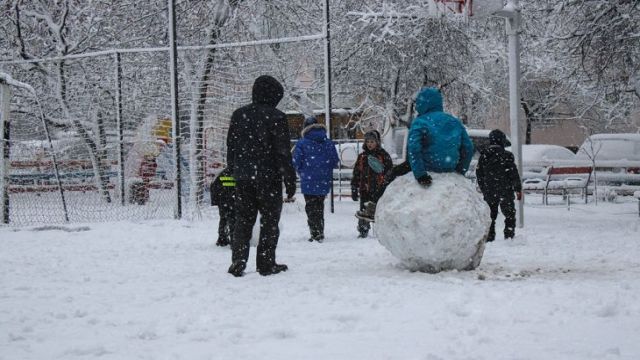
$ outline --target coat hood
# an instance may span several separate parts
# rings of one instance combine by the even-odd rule
[[[415,108],[419,116],[429,112],[438,111],[443,111],[443,103],[442,96],[439,90],[435,88],[426,87],[421,89],[416,98]]]
[[[278,80],[268,75],[262,75],[255,80],[252,91],[252,99],[253,103],[263,104],[276,107],[283,97],[284,93],[283,87]]]
[[[489,137],[490,145],[497,145],[503,147],[507,147],[511,145],[510,141],[507,138],[505,134],[501,130],[497,129],[494,130],[493,130],[489,133]]]
[[[302,130],[301,135],[304,138],[320,142],[327,140],[326,132],[326,128],[323,124],[319,124],[315,123],[317,124],[312,124],[307,126]]]

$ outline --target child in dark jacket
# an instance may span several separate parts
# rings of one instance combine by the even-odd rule
[[[366,207],[374,206],[378,199],[383,194],[379,190],[385,185],[385,175],[392,169],[393,165],[390,155],[381,146],[380,133],[374,130],[366,133],[364,137],[365,141],[362,154],[360,153],[354,166],[353,174],[351,182],[352,195],[352,199],[356,201],[360,200],[360,213],[364,211]],[[370,227],[369,221],[359,218],[358,225],[359,238],[366,238]]]
[[[211,194],[211,206],[218,206],[219,210],[218,241],[217,239],[216,244],[218,246],[226,246],[230,244],[232,235],[234,230],[235,218],[234,204],[235,200],[235,180],[231,175],[231,171],[229,168],[225,168],[211,184],[210,190]]]
[[[516,217],[516,211],[514,201],[514,192],[519,201],[522,197],[522,190],[520,177],[514,161],[514,157],[512,153],[503,149],[507,146],[511,145],[502,131],[495,129],[489,135],[490,145],[486,148],[482,150],[476,171],[477,181],[485,200],[489,205],[491,212],[491,225],[487,241],[493,241],[495,238],[495,221],[497,217],[499,207],[505,217],[505,222],[504,235],[505,239],[513,238],[515,234]]]

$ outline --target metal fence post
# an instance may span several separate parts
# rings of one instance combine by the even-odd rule
[[[182,216],[181,191],[181,166],[180,161],[181,153],[180,130],[178,114],[178,94],[177,51],[176,27],[175,0],[168,0],[169,33],[170,39],[170,57],[171,91],[172,125],[172,135],[174,143],[174,147],[173,151],[175,166],[175,175],[174,186],[176,190],[176,204],[174,216],[175,219],[180,219]]]
[[[120,191],[121,205],[125,207],[126,203],[125,195],[126,193],[124,173],[124,147],[123,149],[124,136],[122,122],[122,78],[121,55],[117,50],[115,53],[115,82],[116,80],[115,88],[116,100],[115,98],[116,106],[116,120],[117,136],[118,140],[117,144],[118,160],[118,180]]]
[[[325,39],[324,56],[325,87],[325,122],[328,130],[329,138],[332,139],[331,126],[332,98],[331,79],[331,60],[330,27],[330,7],[329,0],[325,0],[324,7],[324,23],[323,27]],[[331,180],[330,197],[330,209],[331,213],[335,213],[334,200],[334,195],[333,176]]]
[[[8,188],[9,184],[8,178],[9,156],[10,122],[9,124],[10,101],[10,89],[8,85],[1,80],[0,81],[0,134],[1,138],[0,145],[0,197],[1,201],[0,205],[1,211],[2,223],[7,224],[9,223],[9,209],[10,209]]]

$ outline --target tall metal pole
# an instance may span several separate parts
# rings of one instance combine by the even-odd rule
[[[519,88],[520,80],[520,41],[519,37],[520,19],[520,10],[518,0],[509,0],[505,9],[511,15],[505,18],[506,24],[506,32],[508,36],[509,64],[509,87],[510,121],[512,149],[518,169],[522,175],[522,140],[519,117],[520,103],[520,92]],[[524,225],[524,198],[518,202],[518,209],[517,226],[521,229]]]
[[[0,80],[0,196],[1,222],[5,224],[9,224],[9,209],[10,209],[8,189],[9,185],[8,177],[9,161],[9,133],[10,125],[9,121],[10,103],[10,87]]]
[[[172,136],[174,144],[173,152],[175,172],[174,186],[176,190],[176,205],[174,213],[174,218],[179,220],[182,216],[181,191],[181,167],[180,160],[181,156],[180,151],[180,131],[178,113],[178,84],[177,61],[176,19],[175,12],[175,0],[168,0],[169,35],[170,39],[170,61],[171,91],[172,125]]]
[[[325,0],[324,7],[324,28],[323,26],[325,40],[324,59],[325,87],[325,121],[328,131],[328,135],[330,139],[332,138],[331,129],[331,111],[332,107],[331,78],[331,62],[330,39],[330,0]],[[330,205],[331,213],[334,213],[335,209],[334,204],[334,196],[333,177],[332,175],[330,194]]]
[[[116,83],[115,87],[116,99],[116,125],[118,137],[117,147],[118,157],[118,182],[121,201],[121,205],[125,206],[126,202],[125,195],[126,194],[124,172],[124,150],[123,146],[124,140],[124,133],[122,123],[122,79],[121,56],[120,52],[115,52],[115,77]]]

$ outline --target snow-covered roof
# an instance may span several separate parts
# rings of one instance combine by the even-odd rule
[[[489,137],[489,133],[493,130],[483,129],[470,129],[468,128],[466,129],[469,136],[476,137]]]
[[[593,140],[607,140],[611,139],[618,140],[624,140],[639,141],[640,143],[640,134],[638,133],[618,133],[614,134],[596,134],[589,136]]]
[[[356,109],[344,108],[334,108],[330,111],[334,114],[344,114],[342,115],[353,114],[357,112],[357,110]],[[300,111],[296,110],[287,110],[286,109],[285,114],[290,115],[300,115],[301,113]],[[325,110],[323,109],[317,109],[313,110],[314,115],[324,114]]]

